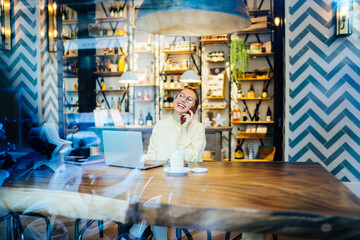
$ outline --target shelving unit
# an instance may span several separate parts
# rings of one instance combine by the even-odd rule
[[[245,141],[253,140],[256,149],[259,145],[273,145],[273,137],[272,139],[274,121],[264,121],[267,109],[270,105],[270,109],[274,109],[273,102],[273,82],[272,80],[274,75],[273,58],[275,54],[273,51],[261,52],[252,52],[248,54],[250,59],[250,68],[251,72],[246,73],[246,77],[233,79],[233,80],[236,85],[240,84],[244,95],[241,97],[233,97],[237,107],[241,112],[241,120],[232,120],[231,122],[236,132],[234,134],[235,138],[240,140],[241,148]],[[273,17],[273,0],[262,0],[257,6],[258,9],[253,9],[249,11],[250,17],[259,17],[267,20],[257,26],[261,28],[254,28],[255,23],[248,29],[235,33],[232,37],[243,39],[247,44],[256,43],[260,43],[262,44],[268,41],[273,45],[273,31],[272,27]],[[250,125],[261,126],[268,129],[266,136],[262,135],[259,136],[254,133],[246,133],[244,128]],[[247,89],[250,85],[254,86],[254,90],[255,97],[247,97],[246,91],[243,89]],[[268,68],[267,74],[261,71],[254,71],[265,66]],[[260,114],[260,121],[254,121],[256,111]],[[266,88],[267,96],[265,97],[261,96],[263,88]],[[244,111],[245,108],[247,116],[247,121],[242,121],[245,114]]]
[[[205,122],[211,122],[209,127],[208,125],[206,129],[207,140],[209,141],[205,150],[208,151],[215,151],[214,159],[207,159],[207,161],[220,161],[223,156],[222,151],[227,155],[231,155],[231,129],[230,122],[227,121],[229,113],[229,107],[230,91],[228,91],[229,81],[229,35],[223,35],[221,36],[214,36],[202,37],[200,41],[202,56],[202,71],[204,80],[202,86],[203,90],[203,94],[202,96],[204,100],[202,107],[203,111],[203,118],[206,119]],[[225,118],[224,126],[216,125],[216,120],[219,114],[224,120]],[[223,133],[228,131],[228,134]]]
[[[160,57],[161,61],[159,65],[161,69],[159,73],[160,79],[160,94],[161,98],[159,104],[159,112],[161,113],[160,118],[165,117],[163,116],[171,113],[167,110],[173,110],[173,107],[171,106],[174,96],[185,87],[190,87],[198,90],[199,96],[201,96],[201,84],[190,84],[181,83],[180,80],[181,75],[188,70],[191,69],[198,73],[201,77],[201,64],[196,61],[195,56],[198,56],[197,43],[193,42],[187,41],[185,37],[181,38],[182,41],[178,41],[180,37],[168,38],[163,37],[163,41],[169,40],[173,40],[171,44],[168,44],[167,49],[164,49],[165,42],[162,42],[163,48],[159,51],[161,52]],[[201,108],[199,115],[201,122]],[[199,56],[199,62],[201,59]],[[173,58],[175,59],[173,62]],[[200,103],[201,105],[201,98]]]
[[[64,115],[63,120],[64,118],[65,131],[78,113],[79,104],[78,103],[79,99],[78,84],[78,50],[74,50],[77,45],[73,42],[77,40],[77,34],[79,27],[77,16],[77,12],[73,9],[68,6],[62,5],[60,10],[62,15],[62,29],[58,30],[61,34],[62,38],[63,48],[58,49],[62,56],[60,59],[62,59],[63,73],[58,75],[58,78],[60,78],[63,84],[63,103],[64,109],[63,111]]]
[[[228,46],[229,40],[227,34],[222,36],[218,36],[204,37],[200,40],[202,52],[203,54],[202,58],[206,64],[202,63],[205,66],[203,71],[206,84],[204,84],[204,93],[203,97],[205,100],[203,104],[203,107],[205,115],[204,118],[208,118],[210,121],[215,118],[214,113],[223,115],[224,116],[229,114],[223,110],[226,110],[228,105],[226,92],[227,72],[228,50]],[[211,127],[214,127],[213,123]]]

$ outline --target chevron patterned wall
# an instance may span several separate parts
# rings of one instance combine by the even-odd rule
[[[57,124],[59,123],[58,105],[58,98],[57,75],[57,53],[50,53],[48,49],[47,26],[47,13],[45,5],[47,1],[43,0],[39,0],[40,12],[39,16],[40,28],[40,38],[39,42],[40,46],[40,64],[41,68],[40,72],[41,86],[41,116],[42,122],[51,122]]]
[[[287,156],[289,161],[308,161],[319,162],[330,172],[343,181],[360,181],[360,67],[359,0],[353,2],[355,12],[353,34],[347,37],[335,38],[335,1],[327,0],[308,0],[304,1],[292,0],[288,2],[287,14],[289,45],[287,51],[289,58],[287,65],[288,73],[287,85],[289,89],[288,103],[290,112],[287,116],[289,124],[288,138],[289,146]]]
[[[2,86],[16,91],[16,95],[22,94],[21,102],[23,118],[31,119],[35,122],[39,122],[40,118],[39,76],[38,49],[37,41],[38,25],[38,12],[37,10],[38,2],[31,0],[16,0],[11,2],[13,11],[11,16],[12,32],[12,51],[1,51],[0,58],[0,77],[2,82]]]

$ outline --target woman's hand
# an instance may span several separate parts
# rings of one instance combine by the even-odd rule
[[[193,112],[190,109],[188,112],[183,115],[184,117],[185,115],[186,120],[182,125],[182,134],[186,133],[188,127],[192,121],[192,120],[194,116]]]

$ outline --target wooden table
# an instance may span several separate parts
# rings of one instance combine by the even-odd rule
[[[338,180],[317,163],[261,162],[208,162],[189,165],[191,167],[200,166],[209,168],[206,174],[190,173],[184,176],[169,176],[160,168],[142,171],[96,165],[81,167],[67,165],[66,172],[54,174],[47,170],[36,170],[21,179],[5,184],[0,190],[0,205],[8,210],[37,212],[61,215],[76,218],[80,218],[139,222],[144,219],[150,224],[212,230],[258,232],[310,238],[343,239],[360,239],[360,200]]]

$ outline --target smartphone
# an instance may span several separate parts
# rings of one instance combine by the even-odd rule
[[[194,115],[196,113],[196,109],[194,105],[193,107],[189,109],[189,111],[186,111],[188,112],[182,114],[181,119],[181,124],[185,123],[186,119],[185,115],[187,114],[191,115],[190,112],[190,109],[193,113]]]

